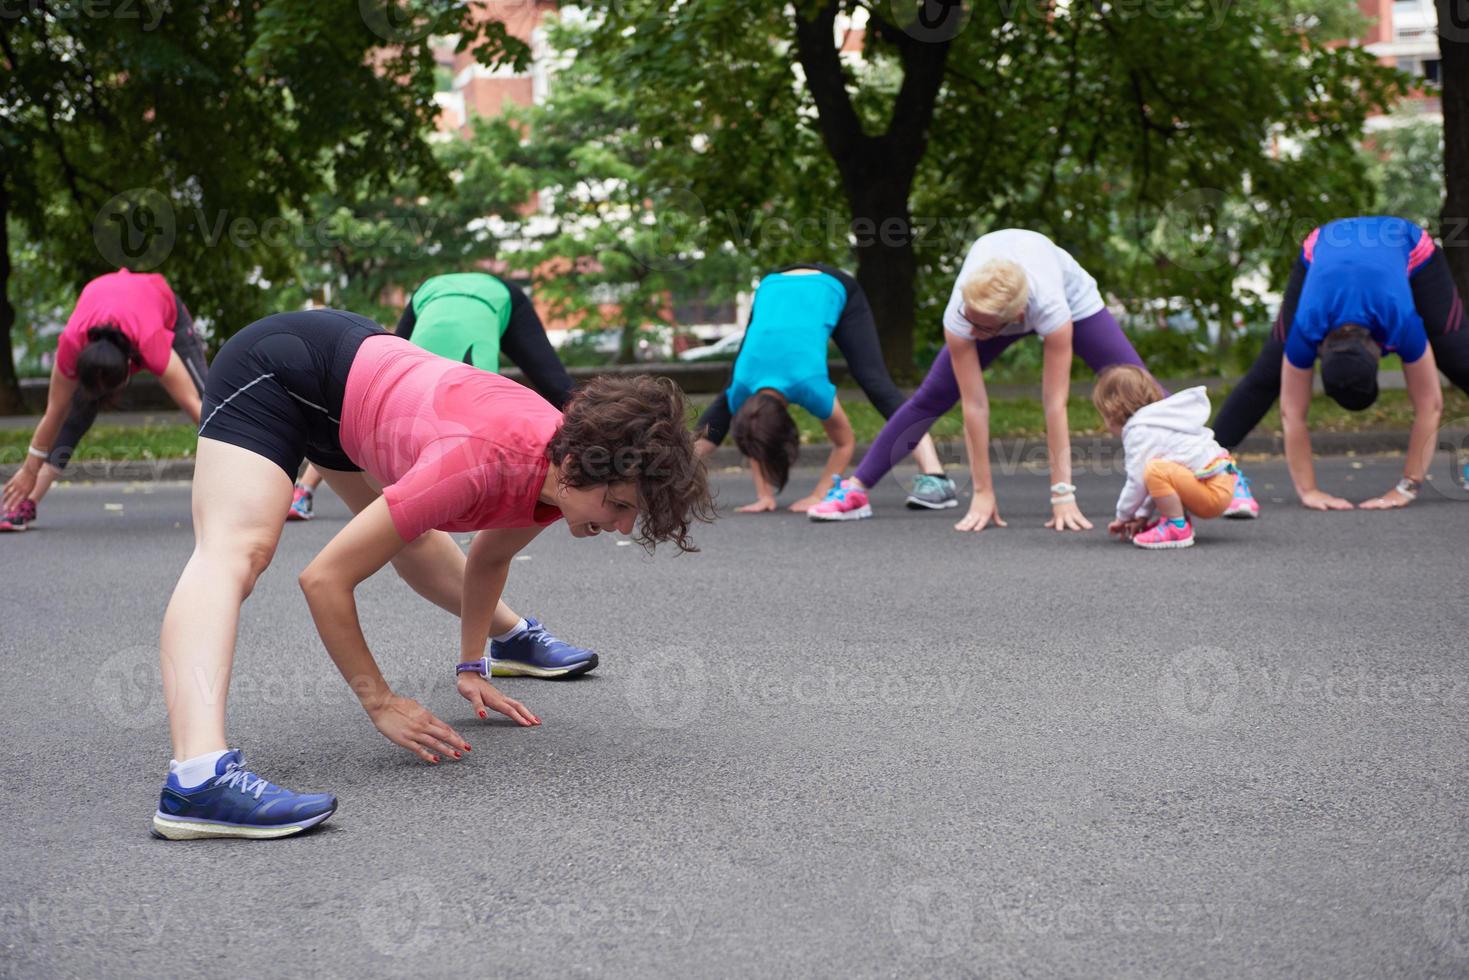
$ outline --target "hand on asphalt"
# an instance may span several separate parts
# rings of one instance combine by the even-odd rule
[[[438,763],[440,755],[459,760],[462,751],[469,751],[469,744],[456,732],[413,699],[391,695],[380,705],[370,711],[370,717],[380,732],[392,742],[414,753],[427,762]]]
[[[520,725],[529,727],[541,725],[540,719],[521,703],[506,696],[480,675],[472,673],[460,673],[456,685],[460,694],[473,706],[481,719],[487,718],[487,708],[515,720]]]
[[[973,495],[968,512],[964,518],[954,525],[955,530],[963,532],[980,532],[992,521],[999,527],[1009,526],[999,515],[996,498],[993,492],[977,492]]]
[[[1396,509],[1407,506],[1412,500],[1401,493],[1395,488],[1380,496],[1363,501],[1359,506],[1363,509],[1374,510]]]
[[[5,483],[2,502],[5,513],[11,510],[27,497],[34,488],[37,479],[35,474],[29,472],[23,467]]]
[[[1347,510],[1354,509],[1352,504],[1345,499],[1333,496],[1318,489],[1302,494],[1300,498],[1302,505],[1310,509],[1325,511],[1330,510]]]
[[[1043,526],[1059,531],[1079,531],[1092,529],[1093,525],[1082,513],[1074,501],[1060,504],[1053,504],[1053,517],[1046,522]]]

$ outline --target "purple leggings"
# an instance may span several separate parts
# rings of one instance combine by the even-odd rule
[[[952,368],[949,350],[946,345],[939,353],[921,386],[888,421],[864,457],[855,475],[864,486],[873,487],[900,461],[910,454],[935,422],[960,401],[960,390]],[[1073,324],[1073,351],[1096,373],[1116,364],[1145,366],[1110,312],[1105,309]],[[1014,342],[1030,335],[1021,334],[976,341],[982,367],[986,367]]]

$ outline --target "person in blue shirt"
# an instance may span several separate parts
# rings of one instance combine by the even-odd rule
[[[1469,393],[1469,330],[1463,330],[1463,307],[1444,255],[1425,231],[1402,217],[1379,216],[1342,219],[1319,227],[1306,238],[1289,282],[1275,327],[1252,368],[1226,401],[1213,425],[1219,444],[1232,451],[1259,422],[1279,396],[1287,459],[1299,498],[1306,507],[1321,510],[1352,509],[1352,503],[1321,490],[1316,483],[1306,419],[1316,361],[1320,359],[1323,388],[1341,406],[1354,412],[1366,409],[1378,398],[1378,361],[1385,352],[1399,355],[1415,417],[1401,481],[1390,491],[1361,503],[1362,508],[1381,509],[1407,506],[1420,491],[1432,458],[1442,409],[1439,370],[1461,389]]]
[[[790,511],[805,512],[821,501],[830,485],[850,462],[856,439],[828,372],[827,342],[834,342],[845,358],[849,372],[884,418],[890,418],[906,400],[885,369],[872,310],[857,280],[841,270],[820,263],[786,266],[764,277],[758,285],[749,322],[726,390],[712,403],[699,420],[699,452],[707,457],[731,430],[742,453],[750,458],[758,500],[736,509],[744,513],[773,511],[799,453],[799,431],[788,410],[795,403],[820,420],[833,446],[814,491],[789,506]],[[944,472],[931,438],[925,437],[913,454],[922,472],[915,483],[908,506],[936,509],[958,506],[956,489]]]

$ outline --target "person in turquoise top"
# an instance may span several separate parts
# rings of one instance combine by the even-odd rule
[[[558,409],[564,408],[574,384],[545,335],[545,330],[528,296],[520,287],[492,275],[477,272],[444,274],[428,279],[415,290],[396,328],[396,334],[433,353],[498,374],[502,351],[519,367],[531,387]],[[534,617],[522,618],[501,601],[494,614],[489,659],[494,676],[568,677],[590,671],[599,664],[595,652],[566,643],[549,633]],[[313,493],[323,477],[310,464],[296,485],[288,520],[309,520],[313,515]]]
[[[871,309],[857,280],[841,270],[822,264],[803,264],[779,269],[760,280],[752,311],[728,388],[707,409],[699,421],[701,454],[708,456],[731,430],[741,452],[751,460],[758,500],[737,510],[746,513],[776,510],[776,495],[784,488],[799,452],[799,432],[787,409],[794,403],[821,420],[833,447],[815,490],[788,508],[803,513],[822,500],[828,484],[849,464],[855,445],[853,432],[827,368],[827,342],[834,342],[845,358],[851,376],[886,419],[906,400],[886,370]],[[958,505],[953,485],[944,474],[933,441],[926,436],[914,452],[922,471],[908,505],[936,509]]]

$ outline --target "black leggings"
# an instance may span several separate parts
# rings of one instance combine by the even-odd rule
[[[1307,272],[1305,264],[1298,260],[1286,289],[1279,316],[1257,359],[1229,396],[1213,423],[1216,440],[1226,449],[1234,450],[1275,404],[1280,392],[1282,361],[1288,329],[1293,320]],[[1455,386],[1469,394],[1469,330],[1463,330],[1463,307],[1443,251],[1437,249],[1432,258],[1411,280],[1415,308],[1423,320],[1438,368]]]
[[[549,341],[544,327],[529,297],[517,284],[501,279],[510,295],[509,317],[500,341],[500,351],[511,360],[537,392],[558,409],[563,409],[570,396],[574,383]],[[394,331],[397,336],[410,340],[416,321],[416,314],[410,299]]]
[[[252,323],[229,340],[219,351],[206,387],[199,436],[235,445],[276,462],[293,482],[304,458],[325,469],[354,472],[362,469],[345,454],[339,437],[345,390],[352,363],[363,342],[373,336],[388,336],[377,324],[358,315],[335,310],[317,309],[272,315]]]
[[[78,389],[46,463],[63,470],[74,454],[81,440],[95,422],[104,401],[88,397]],[[208,371],[204,345],[194,329],[193,322],[183,302],[176,298],[176,317],[172,350],[178,354],[199,394],[204,392]]]
[[[864,292],[852,276],[834,267],[812,264],[785,267],[771,274],[798,269],[816,269],[842,281],[847,293],[846,305],[830,337],[845,358],[850,375],[885,419],[890,418],[907,400],[889,375],[883,357],[874,317]],[[703,436],[717,445],[727,436],[732,420],[726,391],[719,395],[703,414],[697,425]]]

